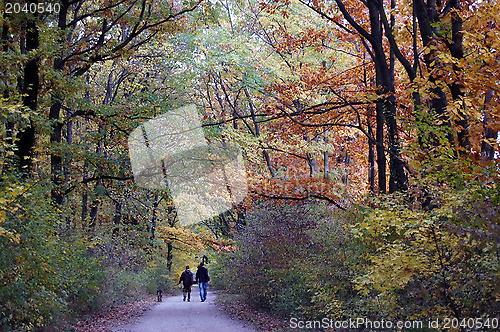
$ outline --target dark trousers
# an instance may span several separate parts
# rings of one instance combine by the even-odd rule
[[[184,301],[186,298],[186,294],[187,296],[188,301],[190,301],[191,290],[191,286],[184,286],[183,289],[183,297]]]

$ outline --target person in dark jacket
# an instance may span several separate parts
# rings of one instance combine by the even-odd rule
[[[205,265],[202,261],[198,267],[196,274],[196,281],[199,285],[201,302],[203,302],[206,300],[207,292],[207,287],[209,280],[210,282],[210,277],[208,271],[204,266]]]
[[[190,302],[191,289],[193,282],[193,273],[189,270],[189,266],[186,266],[185,271],[184,270],[180,277],[179,284],[182,282],[183,284],[183,301],[186,301],[186,294],[187,296],[188,302]]]

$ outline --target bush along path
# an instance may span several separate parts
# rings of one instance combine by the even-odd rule
[[[127,324],[131,321],[143,315],[150,309],[158,303],[155,301],[156,297],[148,296],[148,298],[115,306],[106,310],[104,310],[82,318],[76,324],[72,325],[73,331],[82,332],[93,332],[97,331],[102,332],[111,332],[114,327]],[[50,328],[42,331],[52,331]]]
[[[253,326],[246,322],[230,318],[216,303],[216,294],[211,291],[208,292],[207,301],[201,303],[198,293],[198,287],[193,287],[191,302],[183,301],[182,295],[164,297],[163,301],[154,306],[142,316],[129,324],[113,327],[110,331],[121,332],[143,332],[186,331],[209,332],[217,331],[220,332],[256,332]]]

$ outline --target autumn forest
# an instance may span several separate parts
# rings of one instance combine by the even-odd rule
[[[213,280],[212,287],[240,296],[251,307],[286,321],[292,316],[307,319],[347,319],[360,316],[381,320],[446,318],[479,319],[483,330],[498,328],[500,309],[500,5],[494,0],[54,0],[1,0],[0,79],[0,331],[33,331],[49,325],[65,328],[84,315],[164,289],[173,291],[184,266],[206,261]],[[152,120],[189,105],[200,122],[199,131],[209,145],[236,146],[245,189],[241,197],[222,210],[186,223],[181,205],[191,205],[170,186],[147,186],[138,179],[130,138],[137,127],[150,152],[145,126]],[[207,181],[208,196],[221,197],[218,190],[231,190],[226,172],[219,189]],[[184,162],[181,175],[197,174],[197,167]],[[157,167],[165,173],[166,158]]]

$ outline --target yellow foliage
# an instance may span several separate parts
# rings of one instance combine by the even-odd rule
[[[26,189],[22,186],[11,186],[6,189],[3,194],[6,196],[0,197],[0,236],[8,238],[11,241],[15,243],[19,243],[20,239],[20,235],[6,229],[2,226],[7,220],[6,212],[14,212],[20,208],[15,202],[17,198],[21,195],[25,194]]]
[[[380,292],[384,292],[396,288],[403,288],[415,275],[431,269],[431,261],[428,257],[417,252],[411,252],[404,245],[398,244],[392,244],[381,250],[384,253],[372,258],[372,262],[375,266],[368,273],[357,280],[357,287],[363,295],[369,294],[369,290],[368,285],[371,285]]]
[[[202,252],[206,246],[211,246],[215,245],[222,246],[228,246],[233,244],[233,240],[217,238],[211,233],[206,232],[200,233],[196,233],[191,229],[178,226],[170,227],[172,226],[158,226],[157,231],[158,237],[162,239],[167,243],[175,243],[180,246],[193,252]]]
[[[8,238],[11,242],[18,243],[20,242],[20,238],[19,234],[16,234],[2,227],[1,225],[6,222],[6,212],[4,211],[0,211],[0,236],[2,236]]]
[[[342,314],[341,303],[335,298],[335,294],[338,290],[334,288],[323,286],[325,285],[316,284],[314,288],[309,290],[310,292],[314,292],[314,294],[311,298],[312,305],[302,309],[303,313],[311,316],[320,314],[320,316],[329,318],[330,319],[340,319]]]
[[[485,244],[476,239],[470,225],[464,227],[457,218],[457,209],[466,208],[469,201],[474,203],[475,196],[469,187],[469,191],[459,192],[442,192],[437,195],[441,206],[432,210],[426,210],[413,207],[396,195],[386,201],[380,202],[380,206],[372,211],[362,222],[354,226],[352,230],[356,236],[373,247],[367,258],[371,263],[366,272],[355,279],[356,288],[361,295],[374,295],[387,297],[399,290],[403,290],[413,282],[417,282],[418,286],[409,287],[427,300],[434,301],[436,313],[450,314],[456,300],[455,294],[467,293],[463,283],[470,279],[470,264],[491,272],[495,270],[498,263],[493,253],[488,253],[492,245]],[[486,283],[482,286],[486,295],[491,293],[489,288],[494,289],[495,285]],[[384,299],[383,303],[390,304],[388,300]],[[479,227],[476,232],[483,232]],[[477,248],[483,248],[480,252]]]

